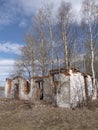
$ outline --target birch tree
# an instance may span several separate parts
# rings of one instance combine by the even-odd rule
[[[15,67],[13,73],[12,71],[12,76],[23,76],[25,77],[30,81],[32,77],[36,75],[37,71],[36,73],[36,66],[35,68],[36,62],[36,53],[37,55],[36,48],[35,40],[32,35],[31,37],[31,34],[27,34],[25,40],[26,42],[24,46],[20,48],[21,54],[19,58],[15,61]]]
[[[93,81],[93,87],[95,90],[95,70],[94,66],[95,54],[95,45],[94,47],[95,40],[98,35],[98,25],[97,27],[98,21],[98,6],[95,1],[96,0],[84,0],[82,4],[82,16],[83,20],[85,23],[87,29],[87,33],[86,37],[88,38],[87,40],[89,44],[90,48],[91,62],[91,69]]]
[[[48,69],[48,67],[47,67],[49,63],[48,64],[49,60],[49,45],[47,44],[46,31],[46,25],[45,21],[46,23],[45,13],[43,9],[44,8],[40,8],[38,11],[38,12],[34,19],[34,26],[32,27],[35,27],[31,30],[36,34],[36,39],[38,43],[38,46],[37,51],[38,49],[37,59],[39,63],[39,68],[41,71],[41,75],[43,75],[43,76],[47,73]],[[37,35],[38,32],[38,37]]]
[[[70,41],[70,28],[69,30],[72,20],[71,22],[72,18],[72,11],[71,4],[69,2],[65,2],[63,1],[60,6],[58,12],[58,21],[60,26],[61,34],[61,40],[63,44],[64,52],[64,61],[66,68],[69,66],[70,66],[69,55],[69,49],[70,43],[69,45]]]
[[[51,52],[50,50],[51,55],[51,59],[50,57],[51,63],[51,67],[53,70],[54,66],[54,49],[53,45],[54,41],[54,33],[53,29],[55,28],[53,28],[55,24],[53,15],[52,10],[53,12],[53,6],[48,4],[45,4],[44,8],[44,12],[46,13],[44,13],[47,27],[47,33],[48,37],[47,38],[47,43],[49,41],[48,45],[49,44],[50,44],[50,48]]]

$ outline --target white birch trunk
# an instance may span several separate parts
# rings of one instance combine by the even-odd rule
[[[90,38],[90,42],[91,56],[91,68],[93,81],[93,95],[92,99],[96,99],[97,95],[96,86],[95,81],[95,77],[94,64],[94,53],[93,42],[92,31],[91,24],[89,24]]]
[[[64,45],[64,55],[66,68],[68,68],[68,50],[67,45],[66,34],[63,32],[62,31]]]

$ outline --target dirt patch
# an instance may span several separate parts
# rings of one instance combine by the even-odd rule
[[[41,102],[31,103],[33,102],[15,100],[5,99],[0,99],[0,130],[98,130],[98,101],[96,101],[92,104],[95,105],[95,109],[86,109],[88,108],[78,109],[78,108],[74,110],[68,109],[58,108],[53,107],[50,105],[46,105],[45,103]]]

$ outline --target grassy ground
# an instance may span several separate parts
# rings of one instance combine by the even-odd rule
[[[47,105],[43,103],[36,102],[36,104],[25,101],[12,100],[4,99],[0,99],[0,130],[98,130],[98,101],[95,102],[90,105],[89,104],[89,109],[85,108],[81,109],[76,108],[78,109],[72,110],[70,109],[56,108],[49,105]]]

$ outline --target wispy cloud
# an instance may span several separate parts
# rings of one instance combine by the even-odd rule
[[[34,13],[35,11],[40,5],[42,1],[43,0],[31,0],[27,1],[27,0],[4,0],[2,3],[0,0],[0,25],[8,25],[14,23],[20,22],[23,18],[27,17],[31,17]]]
[[[15,7],[17,4],[18,9],[19,7],[22,12],[23,13],[28,16],[32,15],[35,11],[38,7],[39,9],[39,6],[41,6],[43,0],[28,0],[30,1],[24,0],[13,0],[15,1],[11,0],[11,5],[12,3]]]
[[[17,10],[16,6],[14,6],[11,4],[11,0],[7,1],[3,0],[5,1],[2,3],[0,3],[0,25],[7,25],[11,24],[16,21],[17,21],[17,17],[16,16],[18,12],[18,8]]]
[[[37,10],[39,8],[45,3],[53,3],[56,8],[59,6],[61,1],[65,1],[63,0],[53,0],[55,1],[51,0],[47,1],[48,0],[2,0],[0,3],[0,25],[6,25],[18,22],[20,23],[20,21],[26,17],[32,17]],[[83,0],[78,0],[77,4],[76,1],[77,0],[66,0],[72,3],[73,7],[79,10],[81,5],[81,1]]]
[[[27,27],[27,23],[28,23],[26,19],[23,19],[21,22],[20,20],[19,27],[26,28]]]
[[[7,42],[3,43],[0,43],[0,52],[9,53],[20,55],[21,53],[20,48],[24,45],[21,45],[16,43]]]

